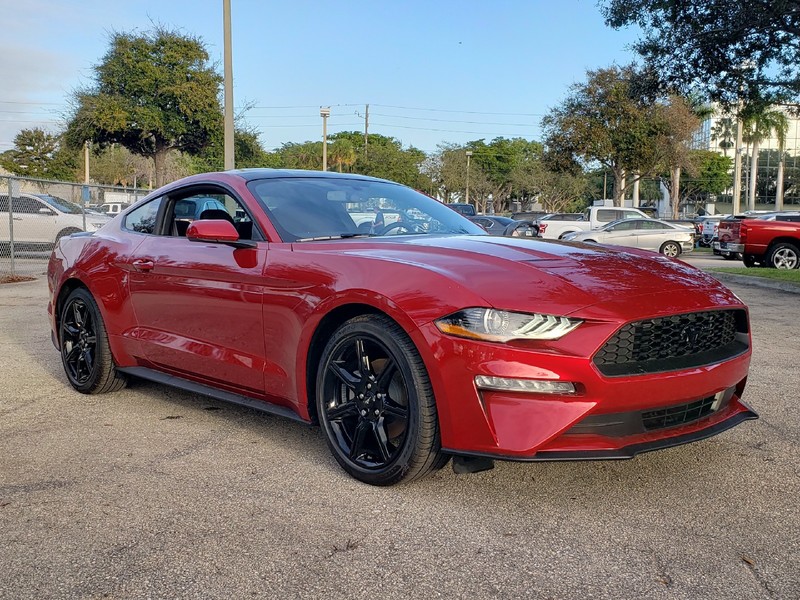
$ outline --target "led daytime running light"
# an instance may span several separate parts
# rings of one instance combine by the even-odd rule
[[[574,394],[576,390],[572,382],[548,380],[534,380],[528,379],[506,378],[482,375],[477,375],[474,380],[477,388],[484,390],[543,393],[556,394]]]

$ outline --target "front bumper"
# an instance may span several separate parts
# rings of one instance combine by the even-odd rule
[[[744,244],[737,244],[725,242],[713,242],[713,248],[721,252],[740,253],[744,253]]]
[[[444,336],[432,325],[419,330],[428,343],[417,347],[433,348],[434,356],[425,357],[437,400],[443,450],[450,453],[526,461],[629,458],[638,453],[690,442],[717,434],[757,415],[741,401],[750,362],[750,350],[718,363],[676,371],[631,376],[607,377],[601,374],[589,356],[578,354],[586,348],[596,348],[597,332],[585,325],[558,342],[561,352],[554,352],[556,343],[542,344],[537,349],[487,343]],[[480,374],[496,377],[568,381],[576,384],[575,394],[549,394],[477,390],[473,377]],[[665,426],[647,429],[640,425],[624,427],[619,423],[642,415],[689,405],[716,396],[725,399],[714,409],[681,421],[665,422]],[[609,336],[618,325],[608,324]],[[599,422],[616,424],[595,427]],[[570,344],[560,344],[571,338]]]

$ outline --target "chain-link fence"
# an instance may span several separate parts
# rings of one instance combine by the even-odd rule
[[[0,177],[0,277],[40,275],[44,274],[50,254],[56,242],[63,236],[82,231],[96,231],[122,210],[149,192],[148,190],[13,177]]]

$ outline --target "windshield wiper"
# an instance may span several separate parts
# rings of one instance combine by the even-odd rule
[[[297,239],[296,242],[318,241],[322,241],[340,239],[347,239],[359,237],[375,237],[376,234],[366,233],[345,233],[334,235],[303,238]]]

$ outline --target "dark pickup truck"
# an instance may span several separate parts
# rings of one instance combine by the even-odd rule
[[[720,250],[740,254],[746,267],[767,266],[780,269],[794,269],[800,267],[800,213],[777,213],[766,217],[747,219],[731,219],[720,222],[718,234]]]

